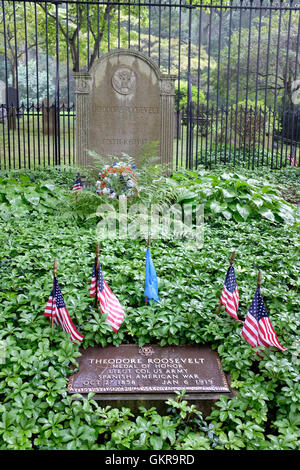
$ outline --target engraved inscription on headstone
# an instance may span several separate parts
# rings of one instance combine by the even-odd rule
[[[85,166],[93,164],[93,159],[89,156],[88,151],[93,150],[104,157],[111,155],[120,156],[124,153],[136,158],[138,163],[139,157],[143,155],[143,148],[149,148],[149,144],[156,149],[156,156],[160,157],[161,163],[172,165],[173,156],[174,100],[174,86],[175,76],[162,74],[156,64],[148,57],[140,52],[127,50],[117,50],[104,55],[94,62],[89,72],[79,72],[74,74],[76,82],[76,133],[77,163]]]
[[[79,371],[71,376],[68,388],[71,393],[85,393],[94,392],[103,394],[124,393],[160,393],[186,389],[187,392],[202,393],[230,392],[226,378],[222,370],[218,354],[206,346],[185,346],[163,347],[155,345],[140,348],[136,345],[122,345],[118,347],[111,346],[106,348],[96,347],[81,351],[82,355],[79,359]]]

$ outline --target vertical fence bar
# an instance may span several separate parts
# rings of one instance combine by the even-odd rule
[[[188,64],[187,77],[188,81],[187,94],[187,126],[186,131],[187,129],[186,144],[186,168],[192,169],[193,165],[192,160],[193,128],[193,111],[192,107],[193,105],[192,101],[191,66],[191,45],[192,23],[192,15],[191,0],[189,2],[190,7],[188,11]]]
[[[58,9],[59,7],[57,3],[55,6],[55,15],[56,37],[56,73],[55,96],[55,126],[54,124],[55,132],[55,165],[60,165],[61,161],[60,162],[61,157],[60,152],[60,85],[59,78],[60,80],[59,61],[59,24]]]
[[[171,27],[172,17],[171,19],[172,12],[172,8],[169,7],[169,20],[168,29],[169,27],[168,36],[168,72],[170,75],[171,65]]]
[[[2,103],[0,106],[1,114],[3,117],[2,136],[2,141],[3,145],[2,150],[2,152],[0,148],[0,169],[6,169],[6,158],[5,139],[5,126],[4,109],[6,113],[6,105],[5,107]],[[3,164],[2,161],[2,154],[3,156]]]
[[[258,150],[257,148],[258,153],[257,166],[259,166],[260,139],[261,116],[260,111],[258,111],[258,81],[260,62],[260,52],[261,32],[262,14],[262,10],[263,0],[260,0],[259,17],[258,33],[257,42],[257,54],[256,67],[255,90],[255,108],[254,112],[255,116],[254,129],[253,146],[252,165],[252,169],[254,169],[255,165],[256,138],[256,134],[257,114],[259,118],[259,129]]]
[[[62,109],[62,121],[63,133],[62,131],[63,137],[63,158],[64,166],[66,163],[66,153],[65,136],[66,132],[65,119],[65,104],[63,100]]]
[[[138,7],[138,49],[140,52],[141,48],[141,6],[139,2]]]
[[[237,123],[239,112],[239,88],[240,66],[240,57],[241,41],[242,19],[242,10],[243,6],[242,4],[242,0],[241,1],[241,3],[238,8],[240,13],[239,16],[239,29],[238,27],[239,32],[238,43],[238,55],[237,64],[238,62],[237,71],[237,77],[236,96],[235,117],[234,143],[234,161],[233,163],[235,167],[236,161],[236,155],[237,133]],[[239,132],[239,139],[238,146],[239,144],[238,155],[238,163],[240,163],[240,157],[241,137]]]
[[[182,13],[181,4],[181,0],[180,1],[178,21],[178,27],[179,31],[178,38],[178,75],[177,88],[178,92],[177,97],[177,125],[176,148],[176,169],[178,169],[179,161],[179,134],[181,137],[181,145],[183,141],[183,130],[181,124],[181,120],[180,97],[180,91],[181,69],[181,17]],[[181,153],[181,162],[180,166],[182,167],[182,150]]]
[[[107,25],[108,43],[108,53],[111,49],[111,45],[110,43],[111,39],[110,22],[110,18],[111,14],[110,9],[110,4],[108,0],[108,3],[106,7],[107,9]]]
[[[26,92],[27,98],[26,103],[27,125],[27,138],[28,160],[28,167],[30,170],[31,166],[31,160],[30,155],[31,157],[30,136],[30,112],[29,91],[29,82],[28,61],[28,52],[27,31],[27,13],[26,4],[24,1],[24,17],[25,39],[25,47],[26,69]]]
[[[299,55],[300,37],[300,16],[298,16],[298,29],[296,47],[296,54],[295,67],[294,78],[295,82],[297,80],[298,66]],[[290,152],[290,156],[291,158],[292,156],[294,152],[294,148],[293,144],[294,140],[294,130],[295,118],[297,118],[297,114],[295,114],[294,110],[294,106],[293,99],[292,97],[292,111],[293,109],[292,116],[292,128],[291,137]],[[300,166],[300,159],[298,155],[298,166]],[[295,140],[295,144],[297,145],[296,138]],[[286,159],[285,166],[287,163],[287,157]],[[290,157],[290,164],[292,163],[291,159]],[[299,137],[299,132],[298,134],[298,139]],[[296,155],[297,157],[297,151],[296,153],[295,151]],[[297,136],[297,131],[296,134]]]
[[[198,30],[198,50],[197,85],[197,89],[198,87],[197,94],[196,123],[196,170],[198,166],[198,147],[199,127],[200,119],[202,119],[202,117],[199,108],[200,108],[199,104],[200,98],[200,76],[201,56],[201,52],[202,30],[202,8],[201,6],[199,12],[198,25],[199,23]],[[200,129],[201,135],[200,145],[201,147],[200,154],[201,156],[200,161],[202,164],[202,129],[203,121],[201,121],[201,125]]]
[[[252,15],[252,10],[253,0],[250,0],[250,4],[251,8],[249,14],[249,21],[248,42],[248,49],[247,62],[246,83],[246,90],[245,111],[244,128],[244,132],[245,134],[247,123],[247,118],[249,114],[248,111],[248,102],[249,80],[249,72],[250,64],[251,42],[251,37]],[[243,164],[245,167],[246,151],[246,137],[244,133],[243,157]],[[250,112],[250,129],[251,127],[251,121],[252,117],[251,110]],[[248,169],[249,167],[249,153],[248,155]],[[250,145],[251,134],[249,136],[249,143]]]
[[[90,6],[87,2],[86,9],[86,13],[87,31],[87,70],[89,70],[90,66],[90,23],[89,10],[89,6]]]
[[[272,141],[271,162],[271,168],[275,167],[274,166],[274,130],[276,121],[277,103],[278,94],[277,90],[278,82],[278,74],[279,60],[280,42],[281,28],[282,14],[282,10],[283,0],[280,0],[279,12],[278,29],[278,37],[276,51],[276,65],[275,74],[274,95],[274,110],[272,128]],[[277,154],[276,156],[276,167],[277,165]],[[278,153],[277,151],[276,154]]]
[[[5,162],[5,147],[4,130],[5,123],[4,114],[4,108],[3,104],[0,104],[0,112],[3,120],[2,131],[2,147],[0,144],[0,170],[2,170],[3,166],[3,165]],[[2,154],[4,158],[3,159],[3,164],[2,161]]]
[[[7,128],[8,150],[8,169],[11,169],[11,157],[10,136],[10,115],[9,117],[10,109],[10,105],[8,95],[8,68],[7,47],[7,43],[8,42],[4,41],[4,49],[5,67],[5,71],[6,93],[6,108]],[[6,2],[2,1],[3,22],[3,26],[4,38],[5,38],[7,33],[6,24],[6,18],[5,3]],[[4,144],[4,149],[5,147],[5,132],[4,134],[3,142]],[[6,164],[6,160],[5,163],[5,169],[7,169]]]
[[[17,114],[18,100],[19,102],[18,98],[17,101],[13,103],[11,110],[11,119],[12,139],[12,154],[13,152],[12,159],[13,163],[12,168],[16,168],[16,148],[15,134],[16,128]],[[12,71],[11,70],[12,76],[12,86],[15,87],[14,79]],[[10,22],[11,20],[11,15],[10,17]],[[12,48],[11,46],[10,49]]]
[[[26,109],[24,104],[23,101],[21,106],[22,112],[21,110],[22,118],[22,125],[23,133],[22,131],[23,142],[23,146],[24,160],[23,158],[24,164],[24,168],[26,168],[26,164],[25,147],[25,116],[25,109]]]
[[[213,118],[213,111],[212,114],[209,108],[210,90],[210,70],[211,48],[211,38],[212,16],[212,0],[210,0],[209,20],[208,31],[208,52],[207,50],[208,56],[207,77],[207,108],[206,110],[207,116],[211,115],[211,123],[210,126],[211,131],[210,150],[210,167],[211,165],[211,149],[212,140]],[[205,149],[205,166],[207,166],[207,159],[208,137],[208,132],[207,135]]]
[[[229,110],[229,78],[231,67],[231,46],[232,24],[232,6],[233,0],[230,0],[229,20],[228,35],[228,51],[227,70],[226,85],[226,89],[225,122],[225,139],[224,160],[224,164],[226,164],[227,151],[227,147],[228,121],[228,114],[229,112],[231,117],[231,114]],[[230,153],[231,143],[231,128],[230,126],[229,147],[229,151]]]
[[[211,168],[212,164],[212,156],[213,138],[213,127],[214,117],[215,109],[213,104],[211,108],[210,107],[211,119],[211,123],[212,123],[210,127],[210,143],[209,160],[209,168]],[[217,109],[216,112],[217,114]]]
[[[152,12],[151,8],[152,8],[151,4],[151,0],[150,0],[148,8],[149,17],[148,28],[148,54],[150,58],[151,56],[151,16]]]
[[[117,26],[118,24],[117,29],[117,46],[119,50],[121,46],[120,39],[120,4],[118,4],[117,7]],[[99,6],[98,4],[98,8],[99,10]]]
[[[131,36],[130,32],[131,34],[131,27],[130,29],[131,21],[131,15],[130,2],[128,5],[128,49],[130,49]]]
[[[77,54],[75,66],[75,71],[78,72],[80,71],[80,67],[79,44],[79,17],[81,23],[81,18],[80,18],[82,14],[79,3],[77,3],[76,6],[76,16],[77,20],[76,31],[76,42]],[[80,13],[80,17],[79,15]]]
[[[217,91],[216,112],[216,119],[215,146],[215,165],[217,162],[217,158],[218,138],[218,134],[219,128],[218,130],[219,118],[219,108],[220,104],[219,101],[220,95],[219,97],[220,81],[220,60],[221,55],[220,53],[221,47],[221,43],[222,21],[222,16],[223,0],[221,0],[221,5],[219,15],[218,39],[218,51],[217,72]]]
[[[46,66],[47,88],[47,99],[46,104],[47,126],[47,135],[48,157],[48,165],[50,166],[51,162],[50,155],[51,157],[50,142],[49,130],[50,128],[50,104],[49,83],[49,60],[48,37],[48,7],[46,2],[45,4],[45,18],[46,40]],[[52,124],[51,122],[51,126],[52,128]]]
[[[73,127],[72,131],[73,139],[73,161],[75,164],[76,160],[76,155],[75,134],[75,121],[76,113],[75,102],[72,106],[73,110]]]
[[[100,6],[98,2],[97,7],[97,37],[100,33]],[[97,56],[99,59],[100,55],[100,43],[98,40],[97,51]],[[120,24],[120,5],[119,7],[119,26]],[[119,47],[120,49],[120,45],[119,43]]]
[[[32,117],[32,140],[33,158],[33,169],[35,169],[36,157],[35,138],[35,106],[33,100],[31,103],[30,109],[30,113]],[[29,155],[29,159],[31,159],[31,155]]]
[[[37,27],[38,23],[37,18],[37,7],[36,2],[34,6],[35,8],[35,37],[36,45],[35,43],[36,51],[36,75],[37,97],[37,102],[36,106],[37,112],[37,138],[38,150],[37,148],[38,156],[38,165],[42,164],[41,163],[40,156],[40,125],[39,104],[40,106],[39,99],[39,64],[38,43],[38,31]]]
[[[67,125],[68,147],[68,162],[70,166],[71,164],[71,159],[70,130],[70,69],[69,48],[69,10],[67,2],[65,6],[66,8],[66,49],[67,71]]]
[[[286,54],[285,69],[283,72],[283,78],[287,79],[285,84],[284,82],[284,88],[283,105],[281,114],[282,126],[281,140],[280,151],[280,168],[282,167],[283,147],[284,140],[284,136],[286,121],[286,99],[288,82],[288,71],[289,49],[290,37],[291,23],[291,19],[292,11],[290,8],[289,12],[288,27],[288,34],[286,48]],[[290,4],[291,6],[292,4],[292,0]],[[275,129],[278,131],[279,133],[279,129]],[[289,106],[288,109],[289,111]],[[277,158],[276,161],[277,163]]]
[[[161,60],[161,3],[158,3],[158,11],[159,15],[158,26],[159,30],[158,45],[158,65],[160,68]]]
[[[16,6],[14,1],[13,6],[14,28],[15,51],[15,73],[16,83],[15,83],[17,90],[19,90],[19,86],[18,65],[18,44],[17,35],[16,14]],[[17,118],[18,149],[18,160],[19,168],[21,168],[21,151],[20,144],[21,146],[20,137],[20,120],[19,122],[20,107],[19,92],[17,95],[17,113],[16,120]]]
[[[266,66],[265,74],[264,97],[264,111],[263,130],[262,153],[262,159],[261,163],[263,167],[265,162],[264,159],[265,149],[266,127],[266,117],[269,112],[269,118],[270,116],[269,110],[267,107],[267,92],[268,88],[269,70],[270,47],[271,41],[271,36],[272,14],[272,10],[273,0],[270,0],[271,9],[270,7],[269,11],[268,32],[267,51],[266,62],[265,60]],[[266,165],[268,166],[269,157],[268,152],[269,154],[269,150],[268,139],[267,142],[266,154],[267,152]],[[270,120],[267,121],[268,129],[268,137],[270,132]]]

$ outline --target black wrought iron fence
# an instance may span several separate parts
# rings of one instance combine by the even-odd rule
[[[74,104],[74,71],[88,70],[96,58],[111,50],[122,48],[139,50],[153,59],[164,73],[177,74],[174,139],[174,167],[196,168],[199,164],[211,165],[219,162],[252,167],[263,165],[274,167],[299,164],[300,146],[300,109],[299,49],[300,39],[299,2],[290,0],[197,0],[75,1],[8,1],[0,1],[0,169],[70,164],[76,163],[75,133],[76,111]]]
[[[63,104],[58,107],[54,105],[49,106],[43,105],[32,105],[28,107],[23,104],[19,107],[0,105],[0,117],[1,145],[0,149],[1,169],[33,168],[40,166],[73,165],[76,163],[75,158],[75,116],[74,105],[66,106]]]

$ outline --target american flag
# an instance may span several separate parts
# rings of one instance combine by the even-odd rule
[[[266,308],[259,288],[257,289],[247,314],[242,331],[242,335],[250,345],[254,347],[263,346],[267,347],[274,346],[283,351],[287,349],[281,346],[267,314]]]
[[[298,166],[296,158],[294,155],[289,155],[288,158],[288,160],[290,164],[290,166],[294,166],[296,167]]]
[[[236,281],[234,268],[231,265],[228,269],[226,276],[225,281],[220,299],[220,301],[225,307],[228,314],[232,317],[238,321],[240,321],[237,315],[239,303],[239,293],[237,283]]]
[[[100,262],[98,262],[98,283],[96,277],[96,260],[93,269],[90,292],[90,296],[95,296],[97,291],[97,298],[100,304],[100,307],[103,314],[108,314],[108,315],[105,321],[111,326],[114,332],[117,332],[121,325],[125,316],[123,308],[118,300],[111,290],[107,285],[103,277]]]
[[[52,318],[57,325],[61,325],[64,331],[70,333],[70,339],[73,341],[81,341],[85,337],[78,333],[74,325],[66,308],[64,301],[57,279],[55,277],[54,283],[54,287],[51,293],[46,306],[45,310],[44,315],[48,317],[52,320]]]
[[[82,181],[81,183],[81,179],[82,178],[78,177],[75,182],[73,186],[72,190],[75,191],[83,190]]]

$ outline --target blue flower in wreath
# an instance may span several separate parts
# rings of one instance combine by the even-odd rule
[[[117,164],[117,162],[113,162],[113,166],[116,166]]]
[[[138,168],[134,165],[130,167],[133,169],[135,169]]]

